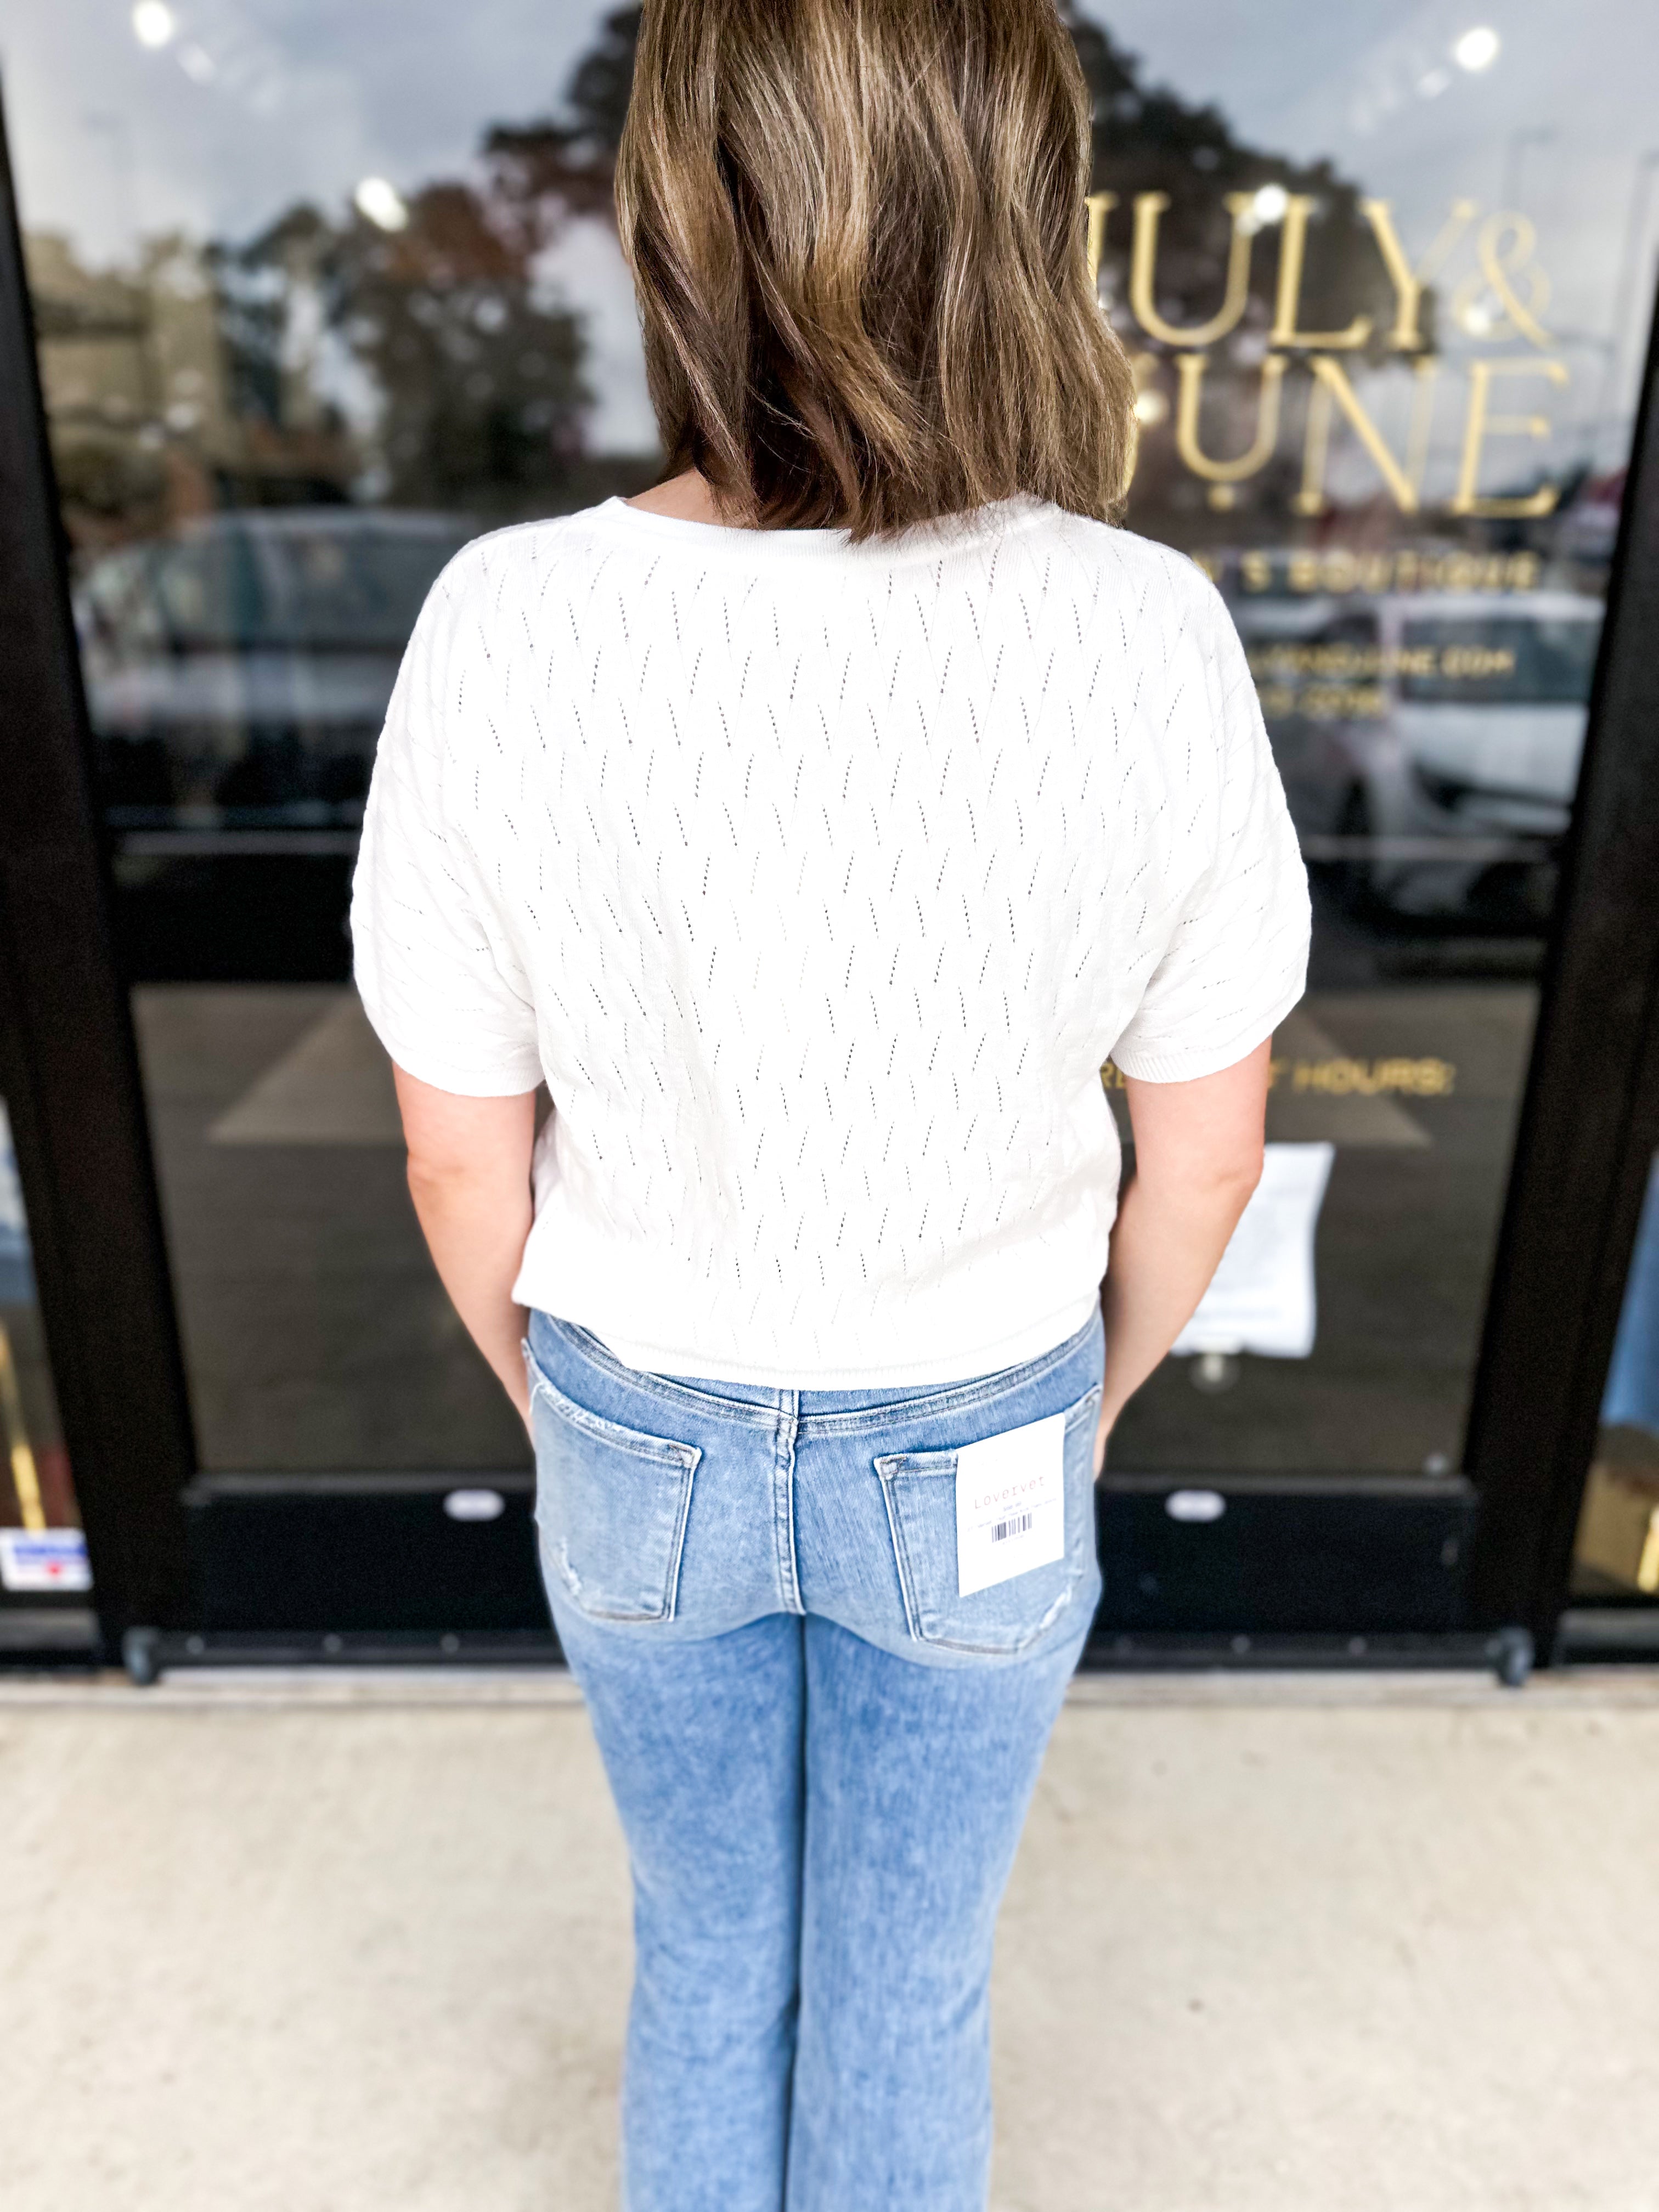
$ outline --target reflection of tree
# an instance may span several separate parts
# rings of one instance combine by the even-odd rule
[[[354,362],[369,375],[380,416],[373,440],[382,459],[382,493],[397,503],[512,509],[556,491],[580,442],[581,334],[573,315],[538,296],[529,241],[471,185],[450,181],[428,185],[410,200],[406,228],[388,233],[358,215],[337,227],[308,207],[291,210],[226,266],[227,339],[232,349],[234,386],[244,405],[293,430],[337,417],[338,398],[331,398],[329,349]]]
[[[209,246],[207,257],[218,300],[221,340],[224,351],[226,380],[233,411],[242,422],[277,426],[283,416],[281,362],[288,240],[281,234],[284,226],[298,228],[302,236],[320,237],[327,228],[313,209],[303,207],[293,210],[252,246],[240,251],[220,242]]]
[[[534,210],[611,212],[616,157],[629,102],[641,10],[636,7],[617,9],[605,19],[595,43],[579,61],[567,88],[564,115],[520,125],[497,124],[487,130],[483,144],[504,199],[533,219]]]
[[[580,410],[586,397],[580,378],[580,330],[571,313],[538,299],[529,257],[478,194],[465,184],[429,185],[410,203],[408,228],[389,234],[360,219],[338,243],[330,274],[334,315],[380,389],[386,410],[380,436],[394,500],[452,506],[474,500],[502,506],[555,488],[580,444]]]

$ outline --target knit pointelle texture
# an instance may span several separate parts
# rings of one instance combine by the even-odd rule
[[[426,1083],[472,1097],[549,1089],[554,1110],[537,1149],[535,1221],[516,1289],[523,1302],[586,1327],[636,1368],[795,1388],[955,1381],[1042,1353],[1087,1318],[1103,1270],[1121,1165],[1101,1064],[1153,1082],[1196,1078],[1237,1062],[1267,1036],[1303,992],[1310,931],[1306,879],[1238,636],[1213,586],[1179,553],[1024,499],[859,547],[837,532],[750,532],[663,520],[621,503],[483,537],[460,553],[432,590],[404,662],[374,769],[352,908],[358,987],[392,1059]]]

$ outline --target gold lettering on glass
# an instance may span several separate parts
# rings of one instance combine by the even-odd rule
[[[1415,269],[1409,262],[1395,228],[1389,203],[1378,199],[1362,200],[1361,210],[1375,236],[1399,304],[1395,321],[1388,340],[1395,350],[1416,350],[1423,343],[1419,320],[1422,293],[1458,243],[1478,210],[1475,202],[1461,199],[1452,202],[1446,222]]]
[[[1339,406],[1376,466],[1400,511],[1418,512],[1427,451],[1434,380],[1438,364],[1434,356],[1422,356],[1413,365],[1415,386],[1404,464],[1397,461],[1359,399],[1341,365],[1328,356],[1315,355],[1309,361],[1315,381],[1308,400],[1302,485],[1291,503],[1297,513],[1312,515],[1324,511],[1325,483],[1333,404]]]
[[[1295,594],[1334,594],[1358,589],[1370,593],[1451,591],[1524,593],[1538,588],[1542,563],[1536,551],[1478,555],[1462,550],[1438,553],[1408,546],[1364,553],[1340,546],[1319,550],[1291,549],[1282,570],[1285,585]],[[1277,574],[1274,548],[1248,548],[1239,558],[1238,575],[1247,594],[1273,590]],[[1221,565],[1214,560],[1207,572],[1218,578]]]
[[[1547,483],[1530,495],[1515,497],[1482,496],[1477,489],[1485,441],[1491,434],[1517,434],[1541,440],[1550,435],[1551,423],[1543,415],[1500,416],[1489,411],[1492,380],[1501,376],[1541,375],[1559,389],[1571,382],[1567,366],[1557,358],[1540,359],[1478,359],[1470,364],[1470,394],[1457,488],[1449,510],[1453,514],[1495,517],[1527,517],[1549,514],[1557,504],[1559,487]]]
[[[1176,436],[1177,453],[1189,470],[1211,485],[1210,504],[1222,510],[1233,505],[1235,486],[1262,469],[1272,456],[1278,437],[1281,389],[1286,362],[1283,356],[1270,353],[1262,362],[1255,435],[1248,450],[1229,461],[1212,459],[1202,451],[1200,437],[1200,419],[1206,358],[1200,353],[1182,353],[1176,358],[1178,377]]]
[[[1422,1098],[1446,1097],[1455,1094],[1458,1073],[1457,1065],[1437,1057],[1375,1059],[1368,1061],[1346,1056],[1334,1056],[1321,1060],[1274,1057],[1269,1061],[1268,1086],[1276,1090],[1288,1074],[1292,1091],[1344,1095],[1376,1096],[1395,1093]],[[1114,1061],[1108,1060],[1099,1071],[1103,1085],[1109,1090],[1126,1090],[1127,1080]]]
[[[1344,332],[1303,332],[1297,327],[1308,222],[1316,203],[1310,195],[1290,195],[1281,230],[1276,318],[1268,338],[1270,345],[1328,349],[1347,349],[1364,345],[1373,326],[1368,316],[1357,316]]]
[[[1483,224],[1477,240],[1478,268],[1459,286],[1451,301],[1453,317],[1471,337],[1496,342],[1517,333],[1542,351],[1554,342],[1539,319],[1547,307],[1551,289],[1547,273],[1533,263],[1537,232],[1529,220],[1521,214],[1498,214]],[[1528,295],[1523,301],[1512,280],[1524,276]],[[1500,252],[1500,240],[1510,243]],[[1496,314],[1489,301],[1497,302]]]
[[[1156,303],[1156,273],[1159,220],[1170,203],[1169,194],[1154,191],[1136,194],[1129,292],[1130,305],[1137,319],[1149,336],[1172,348],[1206,346],[1232,331],[1241,319],[1247,303],[1255,222],[1252,213],[1255,196],[1248,193],[1229,193],[1224,202],[1232,223],[1222,307],[1208,322],[1183,330],[1170,324],[1159,314]]]
[[[1108,216],[1117,204],[1117,195],[1109,191],[1090,194],[1085,202],[1087,213],[1087,258],[1091,287],[1097,287],[1103,250]]]

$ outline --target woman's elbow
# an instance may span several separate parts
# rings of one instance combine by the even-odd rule
[[[1138,1162],[1136,1179],[1159,1187],[1191,1202],[1241,1214],[1261,1180],[1265,1150],[1260,1139],[1231,1144],[1224,1150],[1210,1148]]]
[[[1265,1143],[1257,1136],[1226,1163],[1223,1171],[1224,1182],[1239,1194],[1241,1206],[1248,1201],[1261,1182],[1265,1164]]]
[[[1194,1195],[1211,1209],[1236,1223],[1244,1212],[1261,1180],[1263,1165],[1262,1152],[1259,1146],[1253,1156],[1244,1155],[1210,1164],[1194,1180]]]
[[[418,1151],[411,1146],[407,1157],[406,1176],[409,1189],[416,1204],[445,1202],[487,1185],[497,1178],[492,1162],[447,1153]]]

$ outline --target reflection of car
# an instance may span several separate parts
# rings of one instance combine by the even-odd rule
[[[1584,481],[1565,508],[1559,512],[1554,545],[1559,556],[1586,572],[1605,575],[1611,562],[1626,483],[1626,471],[1622,469]]]
[[[327,507],[234,513],[214,516],[167,538],[110,553],[90,567],[75,595],[91,714],[97,735],[106,815],[115,830],[181,833],[355,827],[361,818],[369,763],[403,649],[428,586],[472,531],[465,517]]]
[[[1520,593],[1402,595],[1351,602],[1298,638],[1257,643],[1250,654],[1308,857],[1401,912],[1538,921],[1548,908],[1556,848],[1570,818],[1602,611],[1601,600],[1563,591]]]

